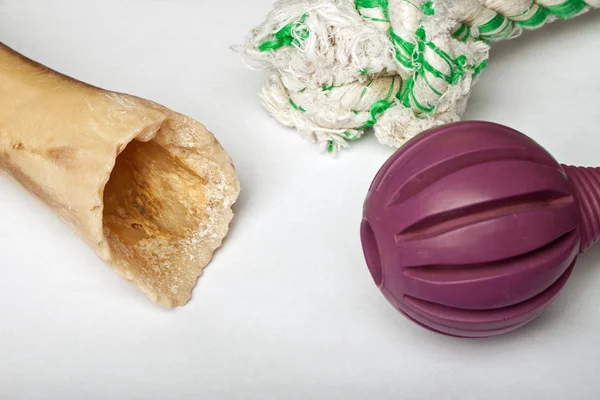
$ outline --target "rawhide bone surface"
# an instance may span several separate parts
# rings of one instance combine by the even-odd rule
[[[28,59],[0,43],[0,170],[4,170],[30,192],[40,199],[78,234],[113,270],[145,293],[151,299],[167,307],[182,306],[188,301],[198,278],[227,233],[233,215],[231,208],[239,195],[239,183],[231,159],[213,135],[200,123],[154,102],[133,96],[97,88],[58,73]]]

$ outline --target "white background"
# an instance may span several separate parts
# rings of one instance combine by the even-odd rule
[[[358,142],[336,159],[318,153],[317,148],[273,120],[262,109],[256,96],[266,76],[246,69],[228,46],[238,43],[271,10],[271,0],[206,1],[202,0],[0,0],[0,40],[26,55],[64,73],[99,86],[152,99],[203,122],[216,135],[235,161],[243,188],[231,233],[200,281],[188,306],[170,312],[158,307],[100,262],[49,210],[4,176],[0,176],[0,399],[8,399],[396,399],[600,399],[600,249],[584,255],[561,296],[541,318],[514,333],[486,340],[456,339],[430,333],[399,315],[376,289],[364,263],[358,234],[363,200],[373,175],[392,152],[369,137]],[[559,22],[494,47],[491,62],[474,91],[466,119],[481,119],[507,124],[532,136],[564,163],[592,165],[600,164],[600,11],[568,22]]]

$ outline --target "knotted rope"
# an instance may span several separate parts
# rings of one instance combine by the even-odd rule
[[[428,128],[459,120],[464,113],[471,88],[488,62],[490,44],[495,41],[513,38],[528,29],[535,29],[557,19],[570,19],[600,5],[599,0],[299,0],[281,0],[261,25],[252,31],[242,48],[248,64],[271,72],[260,96],[265,108],[282,124],[297,128],[304,137],[319,143],[329,152],[335,152],[361,137],[367,128],[373,127],[378,140],[383,144],[395,147]]]

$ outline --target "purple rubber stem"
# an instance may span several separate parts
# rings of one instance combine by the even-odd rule
[[[409,141],[386,162],[375,177],[364,204],[361,238],[364,254],[373,279],[388,300],[401,312],[423,326],[440,333],[463,337],[485,337],[509,332],[532,321],[554,300],[570,275],[578,256],[600,237],[600,170],[560,165],[547,151],[530,138],[508,127],[487,122],[459,122],[427,131]]]

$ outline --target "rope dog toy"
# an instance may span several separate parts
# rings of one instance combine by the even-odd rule
[[[269,71],[270,75],[260,97],[265,108],[283,125],[297,128],[303,137],[320,144],[324,150],[334,153],[360,138],[367,128],[373,127],[377,138],[382,144],[397,147],[424,130],[459,120],[464,113],[471,88],[488,63],[490,43],[516,37],[526,30],[537,29],[557,19],[570,19],[600,6],[599,0],[280,0],[261,25],[254,29],[240,49],[248,66]]]

